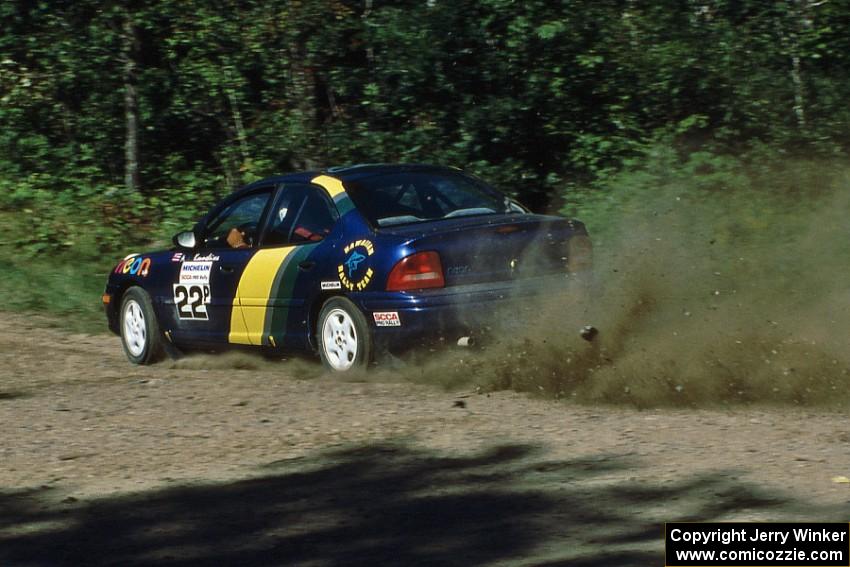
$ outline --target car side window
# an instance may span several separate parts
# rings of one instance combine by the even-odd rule
[[[263,214],[271,195],[271,187],[251,193],[234,201],[216,214],[206,225],[204,240],[205,246],[212,248],[250,248],[256,245],[259,229]]]
[[[322,189],[314,186],[301,184],[286,184],[277,202],[272,208],[269,229],[263,241],[263,246],[276,246],[321,241],[330,233],[339,216],[336,208]]]

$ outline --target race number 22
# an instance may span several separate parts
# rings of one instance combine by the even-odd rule
[[[179,319],[187,319],[208,320],[207,305],[210,301],[210,289],[209,285],[200,285],[174,284],[173,288],[174,296],[174,301],[176,306]]]

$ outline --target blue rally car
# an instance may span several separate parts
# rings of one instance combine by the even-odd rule
[[[590,266],[591,246],[584,225],[577,221],[535,214],[480,181],[456,169],[422,165],[361,165],[267,178],[233,193],[202,218],[192,230],[176,234],[172,250],[129,255],[110,274],[103,297],[110,330],[121,336],[125,353],[133,364],[148,364],[171,348],[217,348],[234,344],[269,349],[317,351],[325,367],[338,372],[368,365],[377,352],[408,346],[424,339],[440,337],[454,340],[471,333],[507,301],[565,288]]]

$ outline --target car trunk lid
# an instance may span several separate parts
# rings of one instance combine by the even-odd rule
[[[409,247],[417,252],[436,251],[441,259],[446,286],[502,281],[568,272],[572,256],[589,254],[589,242],[584,225],[580,222],[558,217],[526,214],[500,214],[469,218],[448,219],[379,229],[381,234],[408,238]],[[579,240],[583,244],[579,247],[575,246]]]

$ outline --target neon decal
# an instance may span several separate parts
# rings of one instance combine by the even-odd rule
[[[146,257],[133,256],[120,261],[112,273],[116,274],[137,275],[141,277],[145,277],[149,275],[151,266],[151,259]]]

